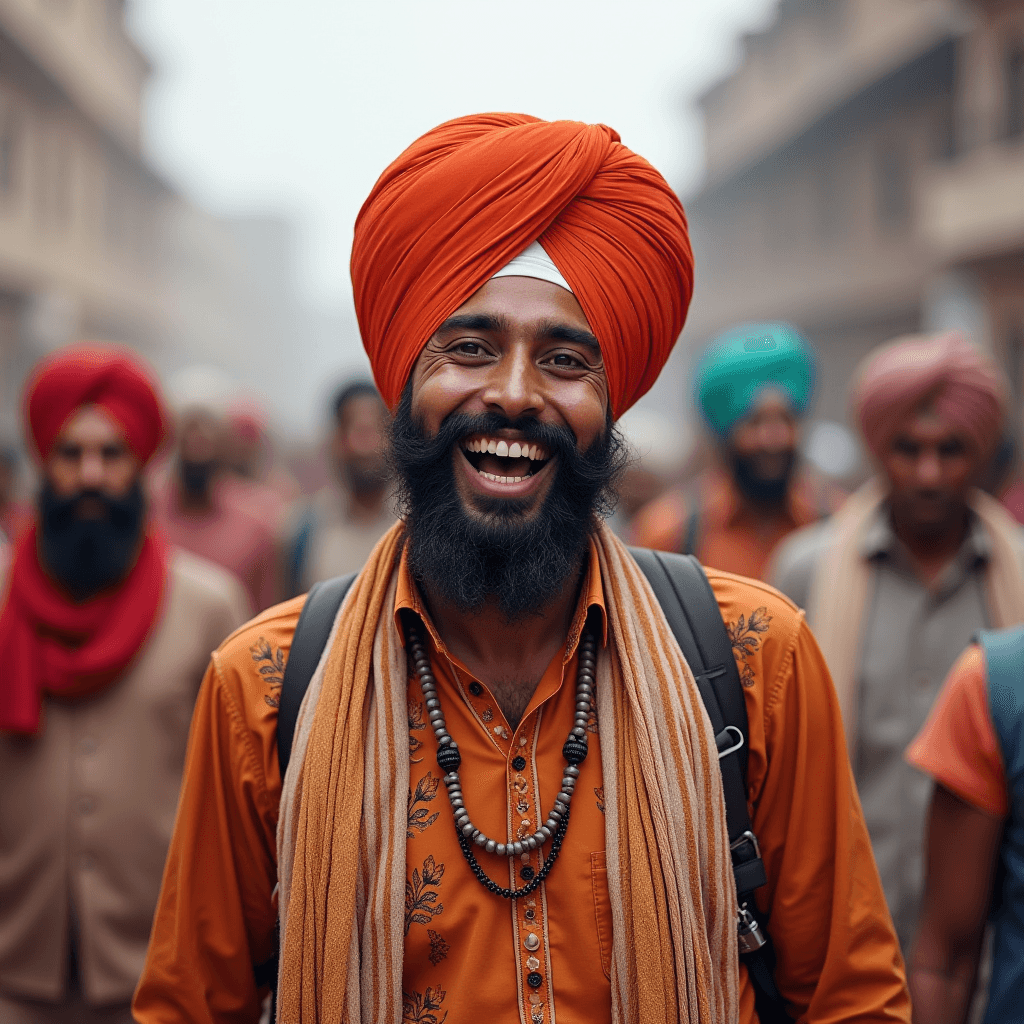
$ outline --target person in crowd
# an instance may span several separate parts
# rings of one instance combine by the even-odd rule
[[[281,534],[254,501],[251,490],[236,485],[227,468],[227,418],[231,385],[217,371],[196,366],[173,380],[171,390],[176,412],[176,443],[170,465],[153,487],[153,510],[155,519],[168,539],[174,544],[226,568],[242,582],[256,611],[272,605],[280,596]]]
[[[18,450],[13,444],[0,444],[0,532],[10,540],[16,538],[24,527],[30,523],[32,518],[31,506],[20,499],[18,490],[20,461]]]
[[[1005,383],[991,359],[958,334],[900,339],[868,355],[852,391],[855,418],[879,470],[830,521],[795,534],[781,547],[773,575],[775,584],[806,611],[832,672],[843,713],[845,730],[860,796],[889,905],[904,949],[908,949],[918,918],[923,881],[922,840],[930,783],[906,764],[902,754],[923,723],[954,660],[980,628],[1024,621],[1024,552],[1019,527],[997,501],[975,487],[999,439],[1004,416]]]
[[[613,422],[652,386],[680,332],[692,291],[693,263],[682,206],[663,178],[606,126],[497,113],[457,118],[425,134],[386,169],[359,213],[351,269],[361,333],[380,393],[393,414],[389,451],[400,480],[403,519],[381,539],[349,592],[305,700],[283,783],[275,746],[280,682],[261,668],[287,658],[303,599],[282,604],[237,633],[215,652],[194,721],[188,771],[147,964],[133,1007],[140,1024],[257,1020],[260,994],[252,965],[267,962],[281,934],[277,1019],[294,1024],[316,1021],[747,1022],[755,1020],[753,983],[738,962],[737,910],[715,742],[695,684],[647,579],[603,521],[623,449]],[[793,1015],[809,1020],[908,1021],[904,972],[843,748],[840,716],[823,659],[799,611],[769,587],[716,572],[710,583],[735,641],[750,727],[749,800],[769,879],[759,890],[778,952],[777,983]]]
[[[26,388],[27,430],[43,477],[34,520],[16,543],[0,607],[0,640],[4,661],[0,706],[0,1016],[4,1024],[128,1024],[131,999],[142,969],[179,791],[191,715],[210,650],[250,612],[240,585],[220,568],[167,545],[147,512],[141,474],[165,434],[161,401],[148,368],[126,350],[79,344],[55,353],[36,368]]]
[[[911,957],[911,978],[916,1020],[920,1024],[963,1024],[967,1021],[977,985],[984,932],[989,920],[994,925],[991,973],[984,1024],[1004,1024],[1024,1019],[1024,686],[1024,626],[1004,630],[983,632],[955,664],[925,725],[906,753],[908,762],[934,779],[926,837],[926,880],[920,926]]]
[[[288,569],[290,595],[305,593],[314,582],[360,569],[379,540],[395,522],[395,514],[388,500],[392,490],[391,478],[385,457],[384,442],[388,421],[387,410],[375,386],[369,380],[353,380],[341,386],[331,405],[333,425],[329,453],[333,477],[300,512],[292,531]]]
[[[226,424],[225,462],[232,482],[239,491],[239,500],[268,522],[276,535],[282,536],[285,532],[290,507],[299,495],[298,483],[276,460],[267,414],[261,403],[253,396],[239,395],[229,405]]]
[[[810,406],[815,382],[815,363],[809,344],[787,324],[749,324],[732,329],[713,342],[701,357],[696,373],[696,402],[717,444],[716,463],[687,485],[672,489],[639,513],[630,536],[635,545],[696,555],[703,564],[753,578],[764,578],[773,551],[781,540],[797,528],[815,522],[832,511],[833,498],[797,471],[801,421]]]

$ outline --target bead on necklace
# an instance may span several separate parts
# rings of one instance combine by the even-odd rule
[[[586,629],[580,639],[579,647],[574,724],[561,751],[567,763],[552,810],[537,831],[514,842],[499,842],[490,838],[473,825],[465,805],[460,775],[461,753],[448,731],[419,623],[411,617],[403,616],[409,656],[421,687],[429,720],[437,742],[437,764],[442,771],[461,849],[476,877],[491,891],[505,898],[521,898],[532,892],[544,881],[558,857],[568,824],[572,795],[580,773],[579,766],[588,755],[587,728],[593,704],[596,673],[597,640],[592,630]],[[486,853],[504,857],[518,856],[532,852],[550,840],[552,844],[543,866],[525,887],[518,889],[501,887],[491,880],[477,860],[473,847],[482,848]]]

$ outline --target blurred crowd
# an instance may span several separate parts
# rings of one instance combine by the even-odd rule
[[[716,339],[696,361],[691,396],[704,426],[696,443],[673,421],[651,410],[633,410],[619,425],[634,453],[621,478],[613,526],[630,544],[695,555],[703,564],[773,584],[805,611],[825,654],[840,698],[850,758],[885,892],[920,1005],[969,1004],[981,971],[995,1000],[1012,999],[1022,960],[1007,964],[1004,943],[985,959],[982,946],[1000,863],[1016,879],[1014,921],[1024,919],[1024,854],[1019,833],[1002,830],[1024,772],[1024,706],[991,703],[988,687],[1011,687],[1024,669],[1024,639],[1013,628],[1024,621],[1024,491],[1015,456],[1019,426],[1007,417],[1007,382],[988,354],[957,334],[897,339],[870,354],[850,386],[850,416],[872,461],[869,475],[836,480],[801,456],[817,378],[814,345],[788,324],[743,324]],[[139,412],[158,387],[115,349],[87,348],[49,356],[25,389],[29,465],[11,440],[0,449],[0,572],[5,577],[0,639],[8,641],[30,620],[14,606],[22,600],[55,636],[91,636],[109,620],[120,634],[157,636],[141,657],[194,693],[209,651],[248,616],[307,591],[315,581],[358,570],[396,517],[386,451],[388,411],[370,379],[345,380],[324,412],[328,426],[317,452],[287,450],[272,436],[270,410],[215,367],[193,367],[170,378],[163,389],[168,411]],[[0,774],[22,797],[0,829],[25,829],[39,844],[70,842],[73,852],[51,875],[1,879],[0,978],[8,989],[45,1001],[66,968],[44,925],[69,884],[78,893],[71,918],[72,1020],[108,1020],[87,1008],[83,993],[129,995],[142,961],[125,949],[119,924],[89,906],[105,894],[88,879],[97,861],[134,858],[136,913],[126,911],[124,929],[146,932],[181,770],[178,752],[124,786],[126,763],[114,756],[103,771],[92,768],[109,737],[128,728],[154,751],[183,749],[189,706],[168,711],[163,730],[133,725],[136,710],[109,698],[106,709],[69,703],[49,714],[43,753],[0,741]],[[82,602],[124,576],[126,542],[137,545],[141,530],[161,571],[156,585],[133,569],[94,622],[78,621]],[[155,839],[120,852],[103,837],[98,804],[150,816]],[[107,638],[102,649],[84,641],[73,656],[90,656],[97,687],[119,671],[145,672],[135,649]],[[83,498],[108,503],[113,532],[109,538],[73,521]],[[41,711],[30,702],[3,710],[0,731],[38,731]],[[38,544],[63,597],[19,567],[19,551]],[[66,393],[67,359],[96,369],[81,390]],[[39,665],[25,669],[60,678],[51,647],[40,641]],[[34,942],[53,951],[11,966],[12,948]],[[93,552],[94,565],[60,571],[72,552]],[[734,627],[734,645],[757,644],[753,612],[748,629]],[[253,651],[272,680],[283,671],[270,652]],[[17,922],[7,911],[20,889]],[[972,857],[951,857],[964,842]]]

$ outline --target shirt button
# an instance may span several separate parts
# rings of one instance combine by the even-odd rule
[[[512,762],[512,766],[515,771],[520,772],[524,770],[527,762],[522,756],[516,756]]]
[[[527,882],[531,881],[535,875],[534,869],[529,864],[520,869],[521,878]]]
[[[483,691],[483,686],[479,683],[474,681],[470,683],[469,688],[471,694],[478,697],[482,695]]]
[[[530,932],[526,936],[523,942],[524,946],[528,951],[532,952],[538,949],[540,945],[540,938],[534,933]]]
[[[527,983],[533,988],[537,988],[543,983],[543,976],[538,972],[534,971],[527,975]]]

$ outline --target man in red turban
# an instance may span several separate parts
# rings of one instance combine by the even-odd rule
[[[170,549],[149,525],[141,474],[165,435],[164,413],[149,369],[127,350],[82,344],[56,353],[38,365],[27,386],[25,402],[28,435],[43,478],[35,519],[17,540],[3,586],[0,629],[4,668],[0,694],[0,1021],[129,1021],[129,1001],[139,975],[180,779],[189,718],[208,651],[245,616],[245,601],[236,583],[214,567]]]
[[[916,933],[924,876],[922,844],[931,782],[904,761],[904,751],[923,725],[954,661],[981,629],[1024,622],[1024,549],[1018,525],[1005,509],[977,487],[999,440],[1005,412],[1006,383],[991,357],[956,333],[898,339],[869,354],[854,381],[852,410],[878,471],[829,522],[794,534],[779,551],[774,580],[786,594],[806,609],[836,682],[861,799],[890,908],[905,952]]]
[[[292,731],[273,666],[319,655],[296,625],[304,598],[276,607],[234,635],[215,653],[194,720],[189,765],[146,970],[133,1009],[143,1023],[256,1021],[265,978],[277,977],[277,1019],[289,1022],[681,1022],[754,1020],[756,991],[738,955],[739,911],[715,740],[696,682],[653,590],[631,554],[603,523],[623,449],[613,421],[652,385],[683,325],[694,269],[682,207],[662,177],[605,126],[487,113],[451,121],[422,136],[384,172],[358,216],[351,263],[357,313],[378,388],[391,410],[390,449],[402,519],[381,539],[346,595]],[[905,985],[842,747],[838,712],[817,647],[797,611],[774,592],[737,577],[709,572],[711,590],[741,659],[732,694],[751,721],[748,791],[769,880],[756,897],[779,948],[778,986],[792,1014],[823,1020],[909,1020]],[[736,862],[756,862],[758,843],[739,835]],[[293,739],[284,778],[275,740]],[[756,901],[743,894],[744,922]]]

